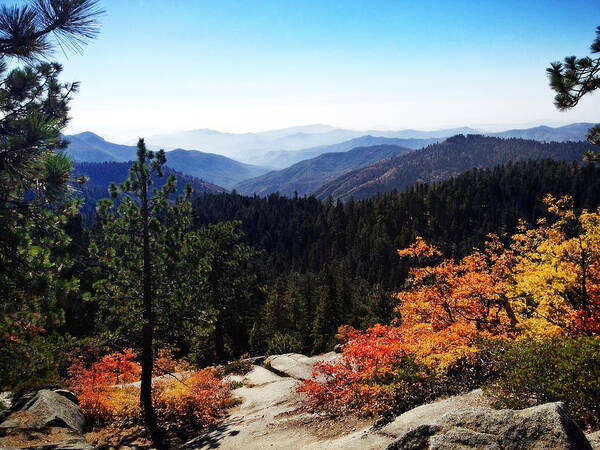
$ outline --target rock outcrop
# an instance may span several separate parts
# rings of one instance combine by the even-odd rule
[[[85,425],[85,419],[82,412],[76,403],[62,393],[58,393],[51,390],[44,389],[36,392],[31,392],[15,398],[11,407],[11,411],[7,418],[0,424],[0,428],[31,428],[56,427],[69,428],[79,433],[83,433]],[[70,394],[75,398],[74,394]]]
[[[311,379],[315,362],[332,362],[341,358],[341,355],[335,352],[330,352],[322,355],[312,357],[308,357],[304,355],[294,353],[290,353],[279,355],[273,355],[266,358],[262,364],[266,368],[280,376],[293,378],[299,380]]]
[[[586,435],[587,438],[590,444],[594,450],[600,450],[600,431],[596,431],[596,432]]]
[[[541,405],[518,411],[510,410],[495,410],[484,407],[476,407],[446,413],[434,420],[427,420],[413,427],[388,446],[388,450],[405,449],[449,449],[454,448],[511,450],[528,449],[553,449],[588,450],[592,449],[583,432],[571,418],[567,409],[562,402]]]
[[[600,432],[585,435],[572,419],[564,403],[550,403],[521,410],[494,410],[481,389],[417,407],[400,415],[389,423],[373,425],[373,421],[354,417],[332,417],[307,411],[296,389],[301,380],[311,377],[315,363],[322,361],[334,361],[341,356],[332,352],[315,357],[293,354],[278,355],[257,359],[250,372],[244,375],[229,375],[225,380],[240,386],[232,392],[241,402],[219,426],[187,442],[183,447],[190,449],[262,449],[266,448],[319,450],[325,448],[329,450],[358,449],[365,450],[392,449],[501,449],[505,450],[544,449],[599,449]],[[85,424],[75,396],[68,391],[45,389],[15,396],[10,410],[0,418],[0,449],[22,448],[86,450],[93,448],[81,434]]]
[[[287,354],[270,356],[265,359],[263,366],[282,376],[303,380],[310,379],[313,371],[313,361],[309,357],[299,354],[289,353]]]
[[[10,409],[4,413],[0,427],[0,448],[83,449],[89,449],[93,448],[85,439],[82,434],[85,427],[85,419],[78,405],[76,396],[71,391],[43,389],[38,391],[30,391],[16,395],[13,399]]]

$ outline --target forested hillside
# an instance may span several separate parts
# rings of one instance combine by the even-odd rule
[[[412,185],[403,192],[393,191],[365,200],[342,203],[329,200],[322,203],[313,197],[287,198],[274,193],[266,198],[226,194],[204,196],[194,202],[195,223],[199,226],[226,220],[241,220],[247,243],[265,252],[260,259],[268,289],[268,298],[262,318],[254,327],[250,343],[252,352],[265,352],[271,344],[274,349],[286,342],[285,349],[316,353],[330,348],[338,324],[349,324],[358,327],[389,320],[393,312],[389,292],[402,286],[410,264],[399,259],[395,250],[409,246],[418,235],[439,245],[446,256],[461,257],[474,247],[482,245],[488,233],[509,233],[514,231],[520,217],[532,224],[548,211],[541,199],[546,193],[574,195],[576,209],[600,206],[600,169],[589,165],[543,160],[510,164],[489,169],[474,169],[443,182]]]
[[[443,142],[429,146],[422,150],[381,162],[349,172],[327,183],[313,193],[317,198],[324,199],[330,196],[344,200],[351,198],[360,199],[365,198],[394,189],[402,189],[415,182],[433,182],[443,180],[472,168],[484,168],[506,163],[534,159],[550,158],[567,161],[581,161],[583,152],[589,149],[589,144],[582,142],[552,143],[543,143],[531,140],[505,139],[475,135],[457,135]]]
[[[377,161],[391,158],[412,151],[408,148],[395,145],[374,145],[376,146],[360,147],[344,152],[330,153],[323,154],[314,158],[299,162],[285,169],[270,172],[259,177],[242,181],[233,187],[242,194],[253,195],[251,194],[266,195],[275,192],[288,196],[309,194],[328,181],[347,171],[365,166]]]

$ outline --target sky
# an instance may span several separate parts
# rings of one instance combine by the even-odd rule
[[[463,126],[492,130],[542,124],[555,125],[584,121],[593,122],[600,119],[600,96],[589,96],[570,112],[560,113],[554,107],[544,68],[567,55],[587,56],[600,20],[600,0],[445,1],[363,0],[276,1],[246,0],[100,0],[104,13],[100,35],[79,53],[54,54],[64,66],[64,80],[79,80],[82,87],[72,103],[72,118],[67,133],[91,130],[115,142],[132,142],[139,136],[182,130],[208,128],[231,132],[257,131],[317,123],[356,129],[436,129]]]

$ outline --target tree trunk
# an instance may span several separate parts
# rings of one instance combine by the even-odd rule
[[[158,427],[156,415],[153,407],[152,400],[153,338],[153,330],[154,324],[152,306],[151,263],[148,215],[147,181],[145,176],[141,176],[141,212],[143,224],[143,315],[142,348],[141,364],[142,368],[141,379],[140,400],[140,404],[143,410],[144,422],[154,444],[158,448],[163,448],[162,436]]]
[[[216,361],[219,363],[224,363],[225,361],[224,331],[221,317],[221,313],[216,321],[214,334],[215,340],[215,351]]]

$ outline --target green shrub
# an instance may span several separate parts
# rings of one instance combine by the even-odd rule
[[[302,350],[302,344],[300,340],[296,337],[290,334],[283,334],[276,332],[273,338],[269,340],[267,354],[272,355],[288,353],[300,353]]]
[[[557,337],[536,341],[522,341],[509,345],[505,352],[497,356],[494,363],[497,374],[486,386],[486,390],[494,400],[494,406],[505,408],[523,408],[548,402],[562,401],[568,406],[576,420],[583,426],[597,427],[600,423],[600,339],[589,337]]]
[[[233,390],[240,388],[244,386],[244,383],[240,381],[231,381],[228,383],[230,389]]]

